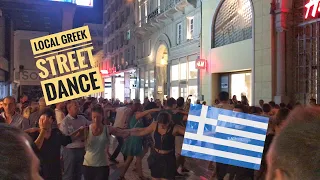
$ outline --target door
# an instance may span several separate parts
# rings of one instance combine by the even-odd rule
[[[180,85],[180,97],[182,97],[186,99],[188,95],[187,89],[187,85],[183,84],[185,85]]]

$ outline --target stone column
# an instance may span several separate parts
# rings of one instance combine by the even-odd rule
[[[276,84],[276,96],[274,97],[274,101],[279,104],[280,102],[288,103],[289,101],[286,90],[286,83],[287,85],[286,78],[286,47],[287,49],[286,42],[286,36],[288,28],[288,17],[289,9],[281,8],[275,10],[275,16],[276,44],[275,42],[276,48],[276,57],[275,68],[273,71],[276,75],[276,81],[275,86]]]

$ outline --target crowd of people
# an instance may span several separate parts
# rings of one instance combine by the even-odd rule
[[[186,157],[181,155],[184,134],[187,123],[191,100],[180,97],[176,99],[167,97],[164,101],[145,98],[143,102],[136,100],[125,102],[100,98],[82,98],[47,106],[43,97],[36,102],[29,102],[27,96],[22,95],[17,103],[15,98],[9,96],[0,101],[0,142],[1,146],[0,155],[2,159],[0,166],[0,179],[25,180],[82,180],[108,180],[110,172],[109,164],[118,164],[120,152],[124,157],[120,172],[120,180],[124,179],[129,167],[135,158],[135,171],[141,179],[147,179],[142,170],[142,160],[148,153],[147,161],[153,179],[174,179],[182,176],[190,171],[186,167]],[[267,180],[303,179],[308,180],[320,179],[320,148],[318,131],[320,130],[320,112],[314,99],[310,99],[310,108],[299,104],[292,105],[282,103],[278,105],[273,101],[266,103],[261,99],[258,106],[249,106],[248,100],[244,95],[239,102],[235,96],[230,99],[228,92],[221,92],[218,99],[213,103],[215,107],[240,112],[269,117],[269,123],[261,165],[259,171],[218,163],[211,162],[208,168],[214,171],[212,179],[223,180],[227,174],[230,179],[244,180],[248,179]],[[118,143],[113,152],[110,148],[111,135],[115,137]],[[202,104],[199,100],[194,103],[206,105],[205,100]]]

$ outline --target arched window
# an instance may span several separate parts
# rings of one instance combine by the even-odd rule
[[[220,47],[226,45],[252,38],[252,18],[253,18],[250,0],[225,0],[222,4],[216,16],[213,20],[212,35],[212,48]]]

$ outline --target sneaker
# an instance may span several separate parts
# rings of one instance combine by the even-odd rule
[[[116,164],[120,163],[114,159],[109,159],[110,161],[111,162],[115,164]]]

